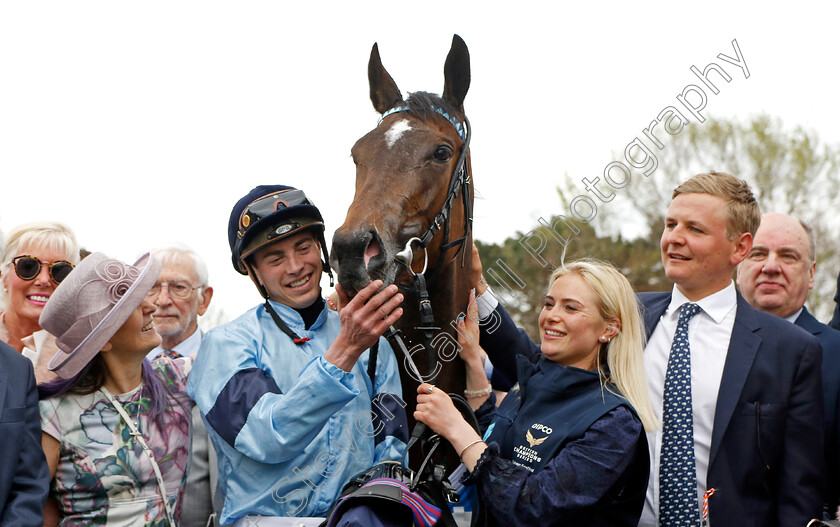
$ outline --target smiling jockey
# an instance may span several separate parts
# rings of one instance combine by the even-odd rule
[[[400,317],[402,297],[395,286],[384,287],[375,280],[349,301],[338,285],[341,314],[326,309],[319,284],[322,272],[330,273],[324,238],[324,224],[321,214],[303,192],[285,185],[258,186],[237,202],[231,213],[228,231],[234,269],[250,276],[266,301],[233,321],[210,331],[203,340],[187,389],[199,406],[219,458],[219,484],[224,500],[220,522],[246,525],[256,517],[295,517],[295,524],[309,524],[306,517],[323,517],[351,476],[380,462],[401,459],[408,439],[396,358],[381,333]],[[369,369],[369,348],[378,342],[378,357]],[[259,525],[273,525],[263,519]]]

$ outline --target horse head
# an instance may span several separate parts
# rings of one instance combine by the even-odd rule
[[[469,123],[464,113],[463,102],[470,84],[469,53],[463,40],[455,34],[444,68],[445,83],[442,96],[417,91],[404,100],[395,82],[382,65],[377,45],[373,45],[368,68],[371,101],[382,117],[376,127],[357,141],[351,150],[356,172],[355,194],[344,223],[334,234],[330,260],[342,288],[351,296],[375,279],[397,284],[405,294],[404,311],[391,341],[412,359],[399,361],[407,414],[411,424],[415,398],[409,396],[421,381],[434,382],[443,389],[458,392],[464,388],[465,370],[462,360],[454,360],[458,349],[455,320],[465,310],[469,294],[473,192],[469,169]]]
[[[382,65],[377,44],[373,46],[368,67],[371,101],[382,118],[376,127],[357,141],[351,150],[356,169],[355,195],[344,223],[334,234],[331,263],[338,272],[338,280],[350,297],[372,280],[381,279],[386,283],[410,284],[413,275],[408,266],[419,274],[426,268],[434,268],[456,250],[469,251],[470,245],[446,246],[450,233],[471,243],[470,220],[464,212],[472,206],[470,185],[464,185],[461,203],[448,195],[460,158],[465,171],[470,165],[465,146],[466,125],[463,104],[470,83],[469,56],[465,43],[456,35],[445,63],[445,83],[442,97],[419,91],[404,100],[395,82]],[[445,226],[441,224],[439,214],[448,204],[454,209]],[[416,241],[425,235],[425,251]],[[437,243],[430,243],[430,227]]]
[[[382,65],[377,44],[373,45],[368,68],[371,101],[382,117],[376,127],[357,141],[351,150],[356,172],[355,194],[344,223],[334,234],[330,261],[343,288],[351,297],[375,278],[387,284],[396,283],[405,295],[404,312],[390,336],[395,353],[398,348],[412,359],[398,360],[407,417],[413,427],[414,394],[420,381],[433,382],[446,391],[459,392],[465,387],[465,368],[462,361],[456,360],[458,348],[455,319],[466,308],[471,278],[471,236],[473,195],[469,167],[469,123],[464,113],[463,102],[470,84],[469,55],[463,40],[455,35],[444,66],[445,82],[442,96],[417,91],[404,100],[395,82]],[[458,462],[457,453],[448,460],[449,469],[454,469]]]

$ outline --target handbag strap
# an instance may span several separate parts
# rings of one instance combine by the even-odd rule
[[[147,444],[144,438],[133,419],[127,413],[123,407],[111,393],[108,389],[103,386],[102,390],[111,403],[123,419],[131,431],[131,435],[141,446],[149,459],[156,477],[159,491],[160,491],[166,514],[168,523],[170,527],[176,527],[173,514],[172,509],[169,503],[168,496],[162,474],[153,452]]]

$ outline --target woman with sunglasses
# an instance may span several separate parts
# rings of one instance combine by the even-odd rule
[[[161,342],[152,318],[156,306],[147,296],[157,279],[162,265],[148,253],[131,266],[97,252],[85,258],[54,292],[39,318],[43,327],[54,335],[59,349],[48,365],[62,378],[39,386],[42,435],[42,444],[52,478],[51,495],[57,501],[61,526],[104,525],[115,527],[174,527],[178,526],[189,458],[192,403],[186,393],[186,381],[192,362],[189,358],[160,357],[151,363],[144,357]]]
[[[7,241],[2,253],[2,263],[0,267],[0,279],[2,283],[2,297],[3,310],[0,314],[0,339],[35,362],[38,352],[45,348],[49,354],[56,349],[50,336],[40,330],[39,317],[45,305],[57,286],[69,273],[79,261],[79,245],[73,232],[64,224],[53,222],[39,222],[17,226],[7,233]],[[40,383],[44,381],[42,368],[36,368],[36,377]]]

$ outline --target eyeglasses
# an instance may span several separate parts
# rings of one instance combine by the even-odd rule
[[[41,261],[34,257],[29,255],[21,255],[12,259],[16,274],[20,278],[27,281],[35,279],[41,271],[42,265],[48,266],[48,273],[52,281],[59,285],[69,274],[73,270],[74,265],[66,261],[61,260],[50,263]]]
[[[301,190],[282,190],[262,197],[250,203],[243,211],[240,218],[239,225],[238,234],[240,238],[244,235],[249,226],[272,213],[285,208],[300,205],[312,205],[312,203]]]
[[[153,300],[157,298],[163,288],[166,288],[170,297],[183,300],[189,297],[193,290],[200,288],[204,286],[200,286],[193,287],[187,281],[174,281],[155,284],[150,290],[147,295],[147,299]]]

